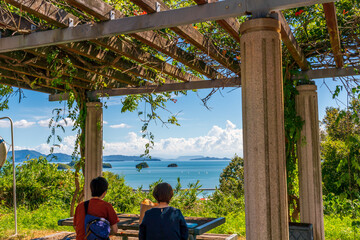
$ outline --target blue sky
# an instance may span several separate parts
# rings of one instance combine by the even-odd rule
[[[205,97],[211,90],[200,90],[196,93],[189,91],[187,96],[176,97],[177,101],[168,103],[168,109],[173,113],[178,113],[178,118],[181,126],[173,126],[165,127],[159,122],[150,126],[150,130],[155,134],[155,147],[151,154],[156,157],[170,158],[187,155],[199,155],[223,157],[231,157],[235,154],[242,156],[242,124],[241,101],[241,89],[226,88],[212,96],[208,104],[211,110],[206,109],[199,98]],[[52,109],[64,106],[65,103],[49,102],[47,94],[24,90],[26,97],[19,102],[18,97],[13,97],[10,102],[10,109],[2,112],[0,116],[10,116],[15,123],[15,143],[16,149],[32,149],[47,154],[50,146],[45,143],[51,131],[47,126],[48,120],[52,115]],[[104,155],[118,154],[127,155],[138,155],[143,153],[145,141],[141,136],[140,130],[142,124],[136,112],[130,113],[121,113],[121,97],[114,97],[102,100],[109,106],[104,111]],[[346,107],[333,99],[327,87],[323,85],[323,80],[317,80],[319,105],[319,119],[321,120],[325,113],[325,108],[329,106]],[[65,127],[66,133],[62,134],[63,140],[60,148],[55,151],[71,154],[76,133],[71,131],[71,126]],[[6,122],[0,122],[0,135],[10,143],[10,131]],[[331,78],[325,81],[331,89],[335,89],[336,83]],[[339,99],[346,104],[346,97],[343,92]],[[161,114],[166,118],[167,114],[164,110]]]

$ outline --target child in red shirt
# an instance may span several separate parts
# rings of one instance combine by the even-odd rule
[[[97,177],[91,181],[90,186],[92,194],[92,197],[89,202],[88,210],[88,214],[98,217],[105,218],[110,222],[111,228],[111,233],[117,233],[118,230],[117,223],[119,220],[116,213],[111,204],[107,202],[102,200],[105,196],[108,188],[108,183],[106,179],[102,177]],[[75,212],[73,224],[76,231],[76,240],[85,240],[85,211],[84,202],[81,202],[77,207]]]

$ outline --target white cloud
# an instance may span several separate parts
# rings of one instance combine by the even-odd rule
[[[10,127],[10,122],[7,120],[0,120],[0,128],[5,128]]]
[[[47,120],[42,120],[38,121],[38,124],[43,127],[48,127],[50,119],[45,119]]]
[[[227,121],[225,128],[214,125],[206,135],[192,138],[172,138],[161,139],[155,142],[154,149],[150,151],[152,155],[163,157],[174,157],[184,155],[195,155],[199,154],[208,156],[227,157],[232,157],[236,153],[242,157],[243,146],[242,135],[242,129],[238,129],[231,121]],[[104,141],[104,155],[118,154],[129,155],[138,155],[144,152],[144,146],[148,141],[134,132],[129,132],[126,142],[121,142],[109,143]]]
[[[114,125],[110,125],[110,128],[128,128],[132,127],[126,124],[122,123],[120,124]]]
[[[19,128],[27,128],[32,126],[35,125],[35,122],[30,122],[26,120],[22,119],[24,120],[16,121],[14,123],[14,127]]]
[[[62,153],[71,155],[73,153],[75,145],[76,136],[74,135],[70,136],[68,136],[64,137],[62,142],[59,145],[59,147],[54,147],[54,153]],[[37,151],[44,154],[50,154],[51,145],[49,144],[43,143],[45,144],[39,144],[41,145],[35,147],[33,150]]]
[[[225,127],[222,127],[214,125],[206,135],[192,138],[180,138],[172,137],[164,139],[155,139],[154,149],[151,151],[151,155],[156,156],[169,158],[174,157],[188,155],[199,155],[219,157],[232,157],[235,153],[243,157],[243,152],[242,129],[237,128],[235,124],[228,120]],[[134,132],[129,132],[125,141],[119,142],[110,142],[104,141],[104,155],[113,155],[117,154],[126,155],[138,155],[143,154],[147,140],[142,138],[141,135]],[[72,154],[74,147],[76,136],[65,136],[59,148],[55,148],[53,152]],[[42,144],[32,149],[48,155],[51,145],[46,144]]]
[[[69,118],[65,118],[65,120],[63,119],[58,122],[58,124],[64,127],[70,127],[74,126],[74,121]],[[49,125],[49,123],[51,119],[49,118],[50,119],[41,120],[37,122],[40,126],[44,127],[48,127]]]
[[[30,122],[24,119],[22,120],[13,122],[14,129],[15,128],[27,128],[32,126],[35,125],[35,122]],[[7,120],[0,120],[0,128],[6,128],[10,127],[10,122]]]
[[[109,124],[108,123],[107,121],[103,121],[104,126],[105,124]]]

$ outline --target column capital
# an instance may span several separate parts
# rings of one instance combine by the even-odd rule
[[[100,102],[86,102],[86,106],[89,108],[90,107],[101,107],[104,105]]]
[[[313,92],[311,91],[315,91],[317,90],[317,86],[314,84],[303,84],[305,85],[300,85],[296,86],[296,90],[300,92],[310,91]]]
[[[250,32],[257,31],[266,31],[266,30],[279,32],[279,34],[281,29],[281,25],[280,21],[277,20],[272,18],[258,18],[256,19],[252,19],[245,22],[240,25],[240,33],[243,34]]]

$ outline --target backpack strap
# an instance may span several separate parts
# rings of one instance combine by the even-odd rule
[[[88,200],[84,202],[85,214],[86,215],[87,215],[89,203],[89,200]]]

